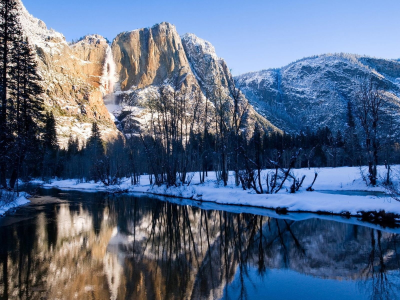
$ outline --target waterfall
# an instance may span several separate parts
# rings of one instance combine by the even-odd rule
[[[118,81],[118,77],[116,71],[116,66],[113,57],[112,51],[110,46],[109,45],[106,51],[106,55],[105,62],[103,67],[103,71],[101,79],[101,89],[105,99],[103,100],[109,100],[106,102],[111,102],[113,105],[114,99],[113,94],[115,87],[115,86]]]

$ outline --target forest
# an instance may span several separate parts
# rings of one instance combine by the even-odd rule
[[[194,102],[184,102],[185,96],[179,97],[175,92],[168,93],[160,88],[160,98],[155,100],[154,115],[149,131],[123,136],[110,142],[102,140],[97,123],[93,123],[91,136],[86,144],[82,144],[71,136],[67,148],[62,149],[58,147],[54,118],[51,113],[46,115],[41,142],[43,156],[36,156],[36,160],[27,161],[21,169],[21,180],[28,181],[33,178],[41,178],[48,182],[51,178],[76,179],[81,182],[94,180],[108,186],[118,184],[122,178],[130,178],[133,185],[140,184],[140,176],[145,174],[149,176],[151,184],[173,186],[190,185],[194,172],[199,172],[202,183],[210,172],[215,171],[221,184],[227,185],[227,175],[230,170],[235,172],[236,184],[246,189],[253,189],[261,193],[266,180],[260,176],[261,169],[276,169],[281,178],[293,168],[313,168],[369,165],[368,183],[376,186],[377,180],[376,165],[385,164],[390,171],[390,165],[399,162],[399,147],[391,136],[383,138],[384,128],[377,120],[375,129],[373,121],[365,120],[365,131],[362,125],[362,115],[373,119],[372,104],[355,108],[349,102],[348,109],[348,119],[344,131],[332,132],[327,127],[294,135],[277,132],[265,132],[256,124],[250,137],[246,137],[247,131],[235,127],[241,122],[234,119],[243,118],[246,112],[236,113],[233,104],[231,113],[225,107],[223,116],[218,112],[214,114],[211,122],[190,116],[183,117],[186,110],[199,105]],[[370,83],[360,87],[361,100],[372,102],[374,96],[380,96]],[[278,178],[267,178],[267,187],[272,189]],[[237,107],[245,107],[239,98]],[[368,110],[365,114],[361,115],[362,109]],[[200,107],[194,107],[198,112]],[[224,107],[229,105],[228,100]]]
[[[276,130],[266,130],[259,122],[247,123],[250,112],[248,102],[232,78],[227,81],[225,87],[219,86],[206,91],[206,99],[199,93],[195,93],[180,85],[177,77],[174,83],[159,86],[157,96],[147,100],[147,108],[151,113],[151,118],[145,128],[140,127],[132,118],[120,125],[128,133],[110,141],[103,140],[96,122],[92,124],[91,136],[85,143],[70,135],[67,147],[60,147],[57,140],[56,121],[52,112],[45,110],[41,96],[43,83],[37,72],[34,51],[22,33],[15,1],[2,1],[0,16],[0,91],[1,103],[0,134],[0,182],[3,189],[16,190],[19,179],[25,182],[38,178],[48,182],[54,178],[75,179],[80,182],[92,181],[101,182],[106,186],[118,184],[122,178],[130,178],[133,185],[139,184],[141,175],[149,176],[151,184],[173,186],[190,185],[194,172],[199,172],[202,183],[210,172],[216,172],[218,181],[223,185],[227,185],[229,171],[234,171],[236,185],[246,189],[253,189],[258,193],[277,191],[279,185],[278,181],[286,180],[292,168],[312,168],[367,165],[368,169],[367,182],[373,186],[377,184],[377,164],[385,164],[388,168],[386,183],[390,184],[390,165],[400,163],[400,148],[394,133],[389,134],[391,129],[380,116],[384,109],[383,94],[369,77],[362,79],[356,92],[347,103],[347,119],[341,131],[333,132],[328,128],[310,128],[303,132],[289,134]],[[270,178],[260,178],[262,169],[275,169],[275,175]],[[301,179],[293,178],[297,185],[301,185]]]

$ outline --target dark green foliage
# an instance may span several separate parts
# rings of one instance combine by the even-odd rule
[[[43,105],[40,95],[42,91],[39,85],[40,79],[36,71],[36,64],[33,52],[27,40],[23,36],[18,20],[18,3],[14,0],[2,0],[0,4],[0,91],[1,105],[0,128],[0,175],[1,185],[5,188],[13,188],[19,177],[24,176],[29,176],[29,169],[28,162],[33,163],[32,159],[26,160],[32,155],[36,156],[40,146],[39,139],[41,130]],[[6,178],[11,178],[8,186]]]
[[[101,179],[98,173],[99,173],[98,169],[104,167],[105,151],[103,143],[99,129],[98,125],[95,121],[92,125],[91,137],[88,139],[84,154],[86,159],[85,163],[88,164],[89,162],[90,175],[90,179],[97,181]]]
[[[79,141],[76,137],[75,139],[70,135],[68,142],[67,149],[67,154],[68,158],[72,156],[77,155],[79,150]]]
[[[46,114],[45,124],[44,128],[43,143],[45,148],[48,149],[57,150],[58,148],[57,136],[56,129],[56,124],[53,113],[51,112]]]
[[[17,2],[12,0],[10,1],[2,0],[0,3],[0,92],[1,104],[0,127],[0,179],[2,187],[7,188],[8,186],[6,181],[7,175],[10,165],[14,163],[11,152],[14,148],[13,125],[11,113],[15,111],[12,103],[9,98],[9,91],[11,87],[11,80],[9,74],[13,67],[12,60],[13,54],[16,54],[15,51],[20,32],[20,28],[17,19]]]
[[[89,154],[92,159],[96,159],[103,156],[104,154],[104,147],[103,143],[98,125],[95,121],[92,125],[91,136],[88,140],[87,143],[86,148],[86,152]]]
[[[43,149],[44,151],[42,177],[44,180],[48,180],[56,176],[59,172],[61,167],[58,158],[59,152],[58,141],[57,143],[56,125],[53,113],[51,112],[46,114],[44,129],[43,140]]]

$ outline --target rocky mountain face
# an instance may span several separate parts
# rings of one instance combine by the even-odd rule
[[[212,45],[192,34],[187,34],[182,37],[178,35],[175,26],[165,22],[156,25],[151,28],[140,29],[119,34],[112,43],[112,49],[119,88],[114,94],[114,102],[120,105],[114,112],[120,122],[120,129],[125,132],[129,132],[125,123],[135,123],[134,131],[141,127],[145,126],[145,122],[149,119],[149,100],[159,97],[158,90],[160,86],[168,86],[177,92],[184,89],[190,102],[194,95],[200,95],[203,104],[209,102],[210,111],[214,107],[217,88],[220,96],[232,103],[228,87],[228,82],[233,79],[223,59],[218,58]],[[256,122],[267,131],[278,129],[250,107],[245,117],[245,126],[251,133]]]
[[[344,128],[347,118],[347,101],[354,102],[354,94],[358,87],[360,82],[369,77],[375,83],[378,89],[383,91],[384,97],[384,115],[382,119],[393,119],[394,123],[398,122],[393,118],[400,111],[400,61],[379,59],[369,57],[345,54],[329,54],[306,58],[290,64],[280,69],[272,69],[249,73],[238,76],[235,79],[243,92],[257,111],[268,119],[276,126],[288,132],[298,132],[307,128],[314,130],[320,127],[328,126],[332,131]]]
[[[181,40],[174,26],[168,23],[161,23],[151,28],[147,28],[121,33],[115,39],[112,46],[114,59],[117,67],[121,89],[122,91],[126,91],[132,88],[144,88],[153,85],[161,85],[177,76],[183,76],[186,83],[195,81],[194,77],[190,80],[186,76],[193,77]]]
[[[224,60],[218,57],[212,44],[192,34],[185,34],[182,38],[182,43],[189,61],[192,68],[192,71],[195,75],[200,85],[205,90],[214,86],[221,86],[227,89],[229,80],[232,80],[232,76]]]
[[[57,122],[57,128],[60,144],[65,146],[70,135],[83,141],[90,136],[91,123],[96,120],[100,125],[103,138],[108,139],[118,136],[118,130],[113,121],[118,125],[118,129],[125,133],[135,133],[147,126],[150,116],[150,102],[159,97],[160,87],[166,87],[175,92],[180,91],[189,101],[200,98],[203,107],[208,107],[209,115],[203,116],[204,110],[198,114],[212,122],[212,111],[215,107],[217,95],[232,106],[233,101],[229,89],[229,84],[233,79],[225,62],[216,55],[214,46],[190,33],[181,38],[173,25],[164,22],[149,28],[145,28],[119,34],[110,46],[104,37],[97,35],[86,36],[74,44],[67,43],[63,35],[47,28],[43,22],[31,16],[21,4],[21,21],[24,32],[36,50],[40,75],[43,79],[45,92],[44,96],[47,109],[54,112]],[[244,116],[243,128],[250,136],[256,123],[266,131],[279,130],[249,106],[247,112]],[[186,114],[194,114],[194,110],[188,108]],[[248,103],[242,93],[243,102]]]
[[[63,35],[47,28],[44,22],[31,16],[21,2],[20,19],[24,33],[28,37],[28,41],[33,45],[37,55],[38,69],[39,73],[43,79],[44,99],[47,110],[53,112],[56,117],[58,138],[61,146],[65,146],[70,135],[84,141],[90,135],[92,122],[97,120],[104,139],[112,139],[118,135],[118,131],[103,101],[104,88],[101,81],[104,71],[104,64],[107,50],[109,46],[106,40],[98,35],[86,36],[74,44],[67,43]]]
[[[85,140],[90,134],[91,123],[95,120],[99,123],[103,138],[109,139],[117,136],[119,131],[134,134],[146,127],[152,114],[151,107],[160,97],[160,87],[167,87],[174,92],[183,91],[189,102],[200,96],[202,107],[208,107],[209,113],[204,116],[204,109],[198,112],[212,125],[212,110],[216,108],[217,100],[222,98],[232,107],[233,100],[230,90],[233,81],[243,90],[241,96],[248,109],[242,125],[244,131],[250,136],[256,123],[266,131],[284,131],[294,133],[304,130],[327,126],[333,131],[344,128],[347,118],[347,103],[353,101],[359,81],[371,77],[379,89],[384,91],[385,115],[382,119],[391,120],[395,127],[400,126],[395,117],[400,108],[400,62],[346,54],[321,55],[303,59],[282,68],[249,73],[233,78],[225,61],[217,56],[215,49],[210,43],[192,34],[179,35],[174,25],[164,22],[151,27],[120,33],[109,46],[107,40],[98,35],[87,36],[73,44],[67,43],[63,35],[47,28],[43,22],[31,16],[21,4],[21,23],[26,34],[36,50],[40,73],[44,80],[45,100],[48,110],[52,110],[56,117],[60,144],[65,145],[70,135]],[[193,114],[195,110],[187,108],[187,114]]]

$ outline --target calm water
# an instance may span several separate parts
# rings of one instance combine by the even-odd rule
[[[18,209],[14,214],[0,219],[0,299],[259,299],[400,299],[400,230],[366,226],[356,220],[309,218],[310,215],[290,215],[283,219],[265,210],[250,210],[246,213],[238,213],[236,208],[230,208],[231,212],[223,211],[224,207],[172,200],[176,203],[144,197],[130,196],[110,197],[101,193],[62,192],[53,190],[41,190],[42,196],[33,200],[33,204]]]

